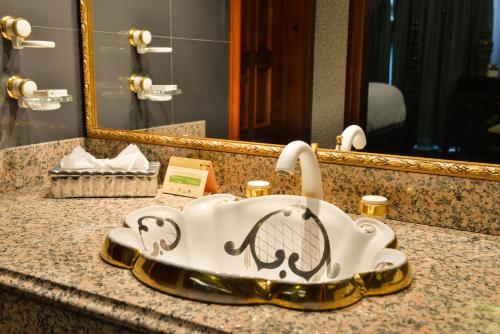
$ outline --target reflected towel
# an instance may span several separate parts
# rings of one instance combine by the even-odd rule
[[[406,109],[404,97],[400,90],[396,87],[384,83],[370,82],[368,92],[367,125],[367,133],[369,133],[393,125],[399,124],[404,122],[406,118]]]

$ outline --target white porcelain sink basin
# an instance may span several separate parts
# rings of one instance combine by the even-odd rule
[[[164,206],[153,206],[134,211],[126,216],[124,227],[112,229],[108,234],[101,254],[104,260],[113,264],[131,269],[135,276],[146,284],[163,291],[188,298],[212,302],[236,304],[267,303],[298,309],[332,309],[352,304],[366,295],[383,294],[398,291],[411,283],[411,274],[405,253],[389,247],[396,247],[396,239],[393,231],[386,225],[376,220],[364,218],[354,221],[337,207],[324,201],[297,196],[277,195],[237,201],[233,195],[221,194],[201,198],[188,203],[182,211]]]

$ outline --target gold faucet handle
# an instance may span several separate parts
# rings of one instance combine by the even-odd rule
[[[385,219],[388,212],[388,202],[387,198],[383,196],[373,195],[366,195],[362,197],[362,198],[359,204],[360,215],[364,216],[371,217],[379,220],[385,223]]]
[[[267,181],[263,181],[258,180],[254,181],[249,181],[247,184],[246,192],[246,196],[247,198],[251,198],[271,195],[271,186],[269,182]]]
[[[343,139],[343,136],[342,135],[338,135],[337,137],[336,135],[336,145],[335,150],[341,150],[342,143]]]
[[[317,151],[319,147],[319,144],[317,143],[311,143],[311,147],[314,153],[317,154]]]

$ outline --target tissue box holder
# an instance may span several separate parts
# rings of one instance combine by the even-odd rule
[[[152,197],[156,196],[158,189],[158,177],[160,166],[160,162],[150,162],[148,171],[131,171],[89,170],[90,169],[80,171],[72,170],[64,170],[59,165],[49,171],[50,180],[52,193],[54,198],[89,197]]]

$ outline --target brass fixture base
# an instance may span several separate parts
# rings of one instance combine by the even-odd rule
[[[17,28],[16,24],[18,21],[25,20],[24,18],[18,18],[11,16],[4,16],[0,21],[0,27],[2,35],[5,39],[12,41],[13,37],[23,38],[27,38],[29,36],[20,36],[20,34]],[[13,23],[12,28],[12,33],[10,33],[7,29],[7,25],[9,21],[11,21],[12,20],[16,21]]]
[[[134,46],[132,47],[137,47],[138,45],[134,38],[134,34],[137,32],[139,32],[138,38],[141,45],[141,46],[145,46],[148,44],[144,39],[144,33],[147,31],[143,30],[140,30],[136,28],[131,28],[129,31],[128,38],[130,45]]]
[[[14,17],[10,16],[4,16],[0,21],[0,27],[2,36],[6,39],[11,40],[12,40],[12,36],[8,34],[7,29],[7,22],[10,20],[16,19]]]
[[[138,91],[135,86],[135,80],[138,76],[134,74],[130,76],[128,82],[129,84],[129,88],[132,92],[137,93],[138,93]]]
[[[137,43],[135,42],[134,37],[133,38],[135,32],[139,30],[135,28],[131,28],[129,31],[128,38],[130,45],[134,46],[132,47],[137,47]]]
[[[8,96],[16,100],[24,96],[23,92],[23,88],[26,83],[33,80],[29,79],[14,75],[9,78],[6,85],[6,89]],[[15,89],[15,82],[19,82],[17,89]]]
[[[144,87],[144,83],[146,79],[149,79],[149,77],[148,77],[134,74],[130,76],[128,81],[129,83],[129,87],[132,92],[137,93],[141,91],[145,91],[147,89]],[[135,80],[139,79],[137,78],[140,78],[139,85],[139,87],[138,88],[135,84]]]
[[[14,88],[14,83],[19,80],[23,80],[21,82],[20,88],[22,88],[23,83],[27,81],[27,79],[23,79],[22,77],[16,76],[11,76],[8,80],[6,85],[6,89],[8,96],[12,98],[17,100],[21,96],[15,93]]]

